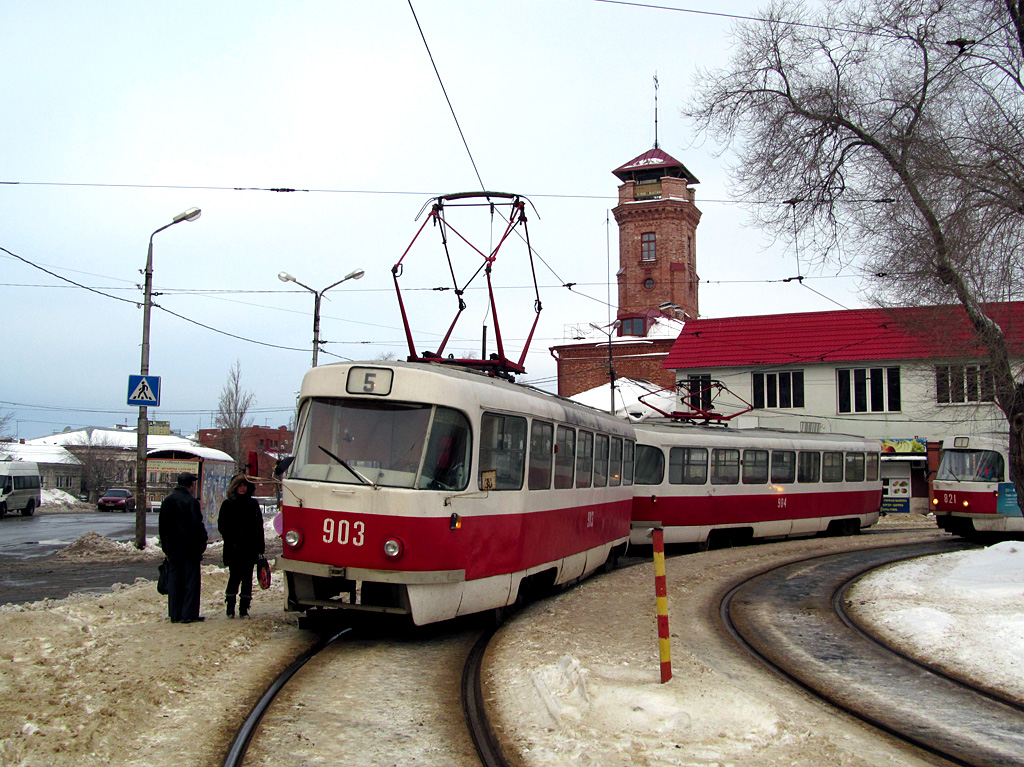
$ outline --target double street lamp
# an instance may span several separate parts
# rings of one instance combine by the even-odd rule
[[[589,323],[592,328],[601,332],[608,336],[608,369],[610,380],[610,408],[609,412],[613,415],[615,414],[615,393],[614,388],[616,375],[613,364],[612,347],[612,334],[622,325],[621,321],[617,319],[606,329],[605,327],[594,323]]]
[[[320,341],[319,331],[320,323],[320,309],[322,297],[327,291],[348,280],[353,279],[357,280],[363,277],[365,273],[363,269],[355,269],[340,280],[319,291],[301,283],[292,275],[283,271],[278,274],[278,278],[283,282],[292,282],[312,293],[315,299],[314,310],[312,368],[317,366]]]
[[[136,482],[136,507],[135,544],[138,549],[144,549],[146,544],[146,514],[148,506],[147,493],[147,468],[146,461],[148,437],[148,408],[140,405],[137,433]],[[184,221],[194,221],[200,217],[202,211],[198,208],[191,208],[173,217],[173,221],[154,231],[150,236],[145,270],[143,316],[143,330],[140,374],[144,377],[149,375],[149,351],[150,321],[152,300],[153,254],[153,239],[157,233]]]

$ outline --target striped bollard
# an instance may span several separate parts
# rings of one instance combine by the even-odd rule
[[[667,683],[672,677],[670,654],[670,646],[667,601],[667,591],[664,548],[663,528],[658,527],[652,529],[653,547],[653,557],[655,573],[655,582],[661,677],[661,683]]]

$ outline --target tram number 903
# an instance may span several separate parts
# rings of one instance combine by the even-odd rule
[[[324,519],[323,530],[323,541],[327,544],[362,546],[364,543],[365,523],[361,521],[350,522],[346,519],[335,520],[334,518],[329,517]]]

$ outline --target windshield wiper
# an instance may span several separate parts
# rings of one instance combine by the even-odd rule
[[[363,475],[350,466],[346,461],[337,456],[326,448],[318,444],[318,448],[345,468],[362,483],[370,486],[376,489],[377,485],[373,482],[369,480]]]

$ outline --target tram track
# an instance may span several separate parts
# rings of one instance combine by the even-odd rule
[[[347,628],[329,635],[289,665],[267,688],[234,737],[223,763],[224,767],[253,767],[280,763],[284,754],[294,759],[297,751],[318,762],[365,765],[415,763],[501,767],[508,765],[487,718],[481,684],[481,667],[494,628],[416,631],[408,638]]]
[[[903,559],[956,550],[948,541],[873,548],[790,561],[732,585],[721,601],[718,613],[729,634],[747,651],[779,675],[843,711],[891,735],[911,747],[956,764],[983,767],[1024,764],[1024,705],[941,671],[895,650],[856,623],[845,609],[846,596],[852,584],[870,570]]]

